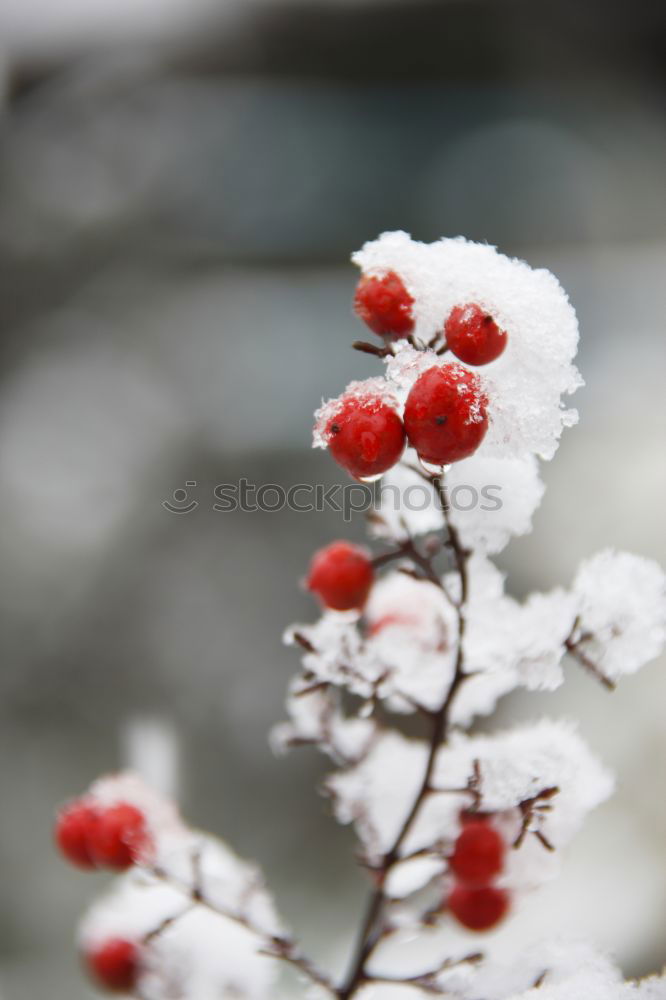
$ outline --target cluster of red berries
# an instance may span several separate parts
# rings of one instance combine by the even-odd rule
[[[124,802],[102,807],[88,799],[79,799],[64,807],[57,816],[54,834],[57,845],[66,859],[76,866],[87,869],[108,868],[119,871],[127,869],[145,855],[150,847],[150,840],[144,814],[134,805]]]
[[[490,824],[487,817],[462,814],[463,827],[456,841],[453,853],[449,859],[449,867],[456,880],[448,896],[446,904],[448,911],[466,928],[476,931],[486,931],[497,925],[507,913],[510,900],[507,891],[494,885],[494,880],[502,873],[505,853],[505,843],[499,832]]]
[[[117,871],[126,870],[150,852],[151,842],[144,814],[134,805],[123,801],[104,807],[87,798],[75,801],[64,807],[57,816],[54,833],[56,843],[64,857],[75,866],[86,869],[107,868]],[[98,985],[115,992],[130,992],[135,986],[140,972],[141,949],[138,943],[123,938],[111,938],[85,950],[83,957],[86,968]]]
[[[487,401],[477,376],[456,362],[434,366],[423,372],[413,385],[406,402],[403,420],[391,404],[370,393],[366,396],[350,395],[341,399],[339,406],[327,421],[324,434],[329,449],[335,460],[355,478],[369,479],[385,472],[400,459],[407,439],[423,461],[441,466],[469,457],[479,446],[487,430]]]
[[[339,406],[327,421],[323,434],[333,458],[355,478],[368,479],[383,474],[398,461],[408,440],[423,461],[439,466],[466,459],[478,448],[488,428],[487,402],[478,376],[454,362],[435,365],[421,374],[410,390],[402,420],[391,403],[369,392],[366,396],[350,395],[342,398]],[[361,278],[355,296],[355,311],[373,331],[388,340],[398,339],[412,332],[414,325],[412,306],[414,301],[398,274],[390,272],[382,277],[366,276]],[[498,358],[506,346],[507,336],[490,315],[474,302],[452,308],[443,325],[447,346],[456,357],[469,365],[484,365]]]
[[[414,329],[413,305],[414,301],[398,274],[392,271],[380,276],[362,276],[356,289],[354,307],[357,314],[372,331],[389,341],[407,337]],[[470,365],[485,365],[497,359],[504,351],[507,341],[507,333],[500,329],[492,315],[475,303],[466,303],[453,308],[443,324],[443,330],[448,347],[456,357]]]

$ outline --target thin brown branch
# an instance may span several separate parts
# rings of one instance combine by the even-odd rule
[[[356,341],[352,343],[352,348],[360,352],[370,354],[379,358],[383,358],[391,355],[395,353],[391,345],[380,347],[372,343],[360,341]]]
[[[365,980],[367,963],[384,934],[383,914],[386,900],[384,889],[386,878],[393,865],[399,860],[402,846],[409,834],[431,789],[431,781],[439,751],[448,738],[451,711],[456,694],[465,679],[463,642],[465,630],[464,608],[468,592],[468,577],[467,564],[469,553],[462,544],[455,528],[450,520],[448,502],[445,491],[442,473],[430,479],[441,502],[448,544],[452,551],[460,580],[460,600],[454,603],[458,619],[457,648],[454,675],[441,707],[432,717],[432,728],[427,762],[422,780],[411,807],[392,846],[383,859],[382,867],[376,873],[377,887],[371,895],[351,967],[344,984],[338,992],[339,1000],[349,1000]],[[441,588],[442,582],[433,569],[431,559],[421,555],[409,539],[407,553],[417,567]]]
[[[594,661],[580,648],[579,643],[567,638],[565,645],[568,654],[574,659],[609,691],[613,691],[617,688],[615,682],[608,678]]]
[[[247,914],[228,909],[213,902],[205,894],[200,883],[191,885],[177,878],[162,868],[158,866],[146,869],[151,875],[187,896],[193,902],[188,910],[200,905],[210,911],[243,927],[255,935],[262,943],[259,953],[282,961],[296,968],[312,982],[326,990],[333,996],[337,998],[337,990],[327,975],[316,966],[300,949],[296,942],[288,937],[270,934],[253,923]],[[168,919],[168,924],[172,923],[187,911]],[[162,925],[158,931],[166,928]]]
[[[589,632],[578,634],[580,627],[580,616],[577,616],[573,624],[570,634],[565,640],[564,645],[568,654],[574,659],[609,691],[613,691],[617,688],[615,682],[608,678],[590,656],[585,653],[581,646],[593,637]]]
[[[475,952],[458,959],[446,959],[436,968],[413,976],[405,977],[393,977],[370,974],[364,976],[364,981],[374,983],[412,985],[428,993],[439,995],[446,993],[437,982],[437,976],[448,970],[466,964],[475,964],[483,960],[483,953]]]

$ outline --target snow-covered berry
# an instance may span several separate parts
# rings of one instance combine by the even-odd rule
[[[488,427],[487,401],[478,376],[456,363],[432,366],[421,374],[412,387],[405,405],[404,424],[408,439],[422,460],[435,465],[444,465],[467,458],[475,452],[481,443]]]
[[[90,836],[97,819],[97,812],[92,805],[82,800],[76,800],[61,809],[57,816],[54,831],[54,838],[59,849],[65,858],[75,866],[86,869],[92,869],[96,867],[96,863],[91,854],[90,845]]]
[[[492,315],[475,303],[469,303],[452,309],[445,323],[444,330],[448,347],[456,357],[470,365],[485,365],[497,359],[505,349],[508,335],[498,325]]]
[[[404,449],[405,431],[401,418],[391,405],[378,396],[369,395],[364,397],[352,396],[341,398],[339,406],[328,419],[324,432],[328,447],[334,459],[353,476],[360,479],[381,475],[398,461]]]
[[[112,938],[96,946],[88,949],[84,952],[84,960],[91,977],[100,987],[113,992],[128,993],[134,991],[139,977],[141,952],[140,947],[133,941],[122,938]]]
[[[371,560],[364,548],[341,540],[332,543],[316,552],[312,560],[307,580],[307,588],[315,593],[325,607],[339,611],[363,609],[374,580],[374,572]]]
[[[499,832],[487,822],[467,819],[456,841],[453,853],[449,860],[449,867],[460,883],[470,888],[486,887],[502,870],[505,850],[505,844]]]
[[[354,299],[354,309],[357,314],[373,332],[390,340],[406,337],[414,329],[414,320],[412,312],[413,298],[407,290],[401,278],[392,270],[380,277],[365,275],[359,280]]]
[[[489,930],[498,924],[508,912],[510,900],[509,895],[505,890],[492,886],[476,888],[471,888],[461,885],[456,885],[448,897],[447,905],[448,909],[458,922],[467,928],[474,931],[484,931]]]
[[[89,832],[89,848],[91,856],[98,866],[119,870],[127,869],[144,855],[150,846],[150,837],[147,830],[144,814],[134,805],[121,802],[99,812]]]

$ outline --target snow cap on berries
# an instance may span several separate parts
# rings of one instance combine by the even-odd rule
[[[572,362],[577,350],[578,328],[575,313],[557,279],[545,269],[532,270],[525,262],[503,256],[493,247],[456,238],[425,244],[414,241],[405,232],[392,232],[366,244],[351,257],[365,275],[392,271],[400,276],[413,297],[414,335],[425,345],[441,330],[454,307],[474,302],[489,313],[507,335],[506,348],[498,358],[479,371],[488,397],[489,428],[478,454],[497,457],[521,456],[531,452],[547,460],[553,457],[563,427],[572,425],[577,419],[576,411],[564,408],[560,398],[575,391],[583,382]],[[388,360],[388,377],[406,391],[427,366],[447,362],[430,351],[418,352],[404,343],[396,358]]]

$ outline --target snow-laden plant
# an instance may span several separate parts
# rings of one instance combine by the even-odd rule
[[[64,854],[77,865],[125,870],[112,892],[86,916],[79,935],[84,958],[99,985],[149,1000],[273,996],[276,967],[282,961],[299,970],[312,996],[374,1000],[411,1000],[427,993],[457,1000],[653,1000],[666,997],[666,977],[626,983],[611,963],[587,946],[546,943],[510,968],[483,954],[483,933],[509,917],[524,895],[555,875],[563,851],[590,811],[611,794],[613,780],[569,722],[545,719],[498,732],[470,733],[476,718],[492,713],[499,698],[516,688],[551,691],[563,683],[567,656],[609,688],[658,654],[666,638],[664,575],[650,560],[608,550],[584,561],[570,588],[535,594],[521,604],[505,593],[503,576],[490,559],[514,536],[526,533],[543,494],[537,459],[552,459],[562,430],[578,418],[561,400],[582,384],[573,362],[579,337],[574,310],[553,275],[459,238],[420,245],[401,232],[385,234],[353,256],[362,273],[354,305],[383,345],[355,344],[385,362],[385,375],[353,384],[317,412],[314,441],[359,479],[383,477],[382,501],[370,519],[371,532],[383,547],[377,555],[339,540],[313,558],[307,584],[324,606],[318,622],[291,627],[286,637],[301,653],[302,667],[289,688],[287,721],[272,732],[275,750],[313,744],[329,757],[334,769],[324,784],[339,822],[353,824],[359,840],[358,859],[369,875],[370,898],[346,972],[339,980],[314,965],[279,919],[259,872],[216,839],[188,828],[175,808],[129,773],[103,778],[59,814],[55,835]],[[472,952],[446,940],[453,923],[478,932],[480,947]],[[423,738],[404,736],[399,720],[406,715],[420,716]],[[462,488],[494,502],[452,505],[453,490]],[[406,962],[404,942],[417,943]]]

